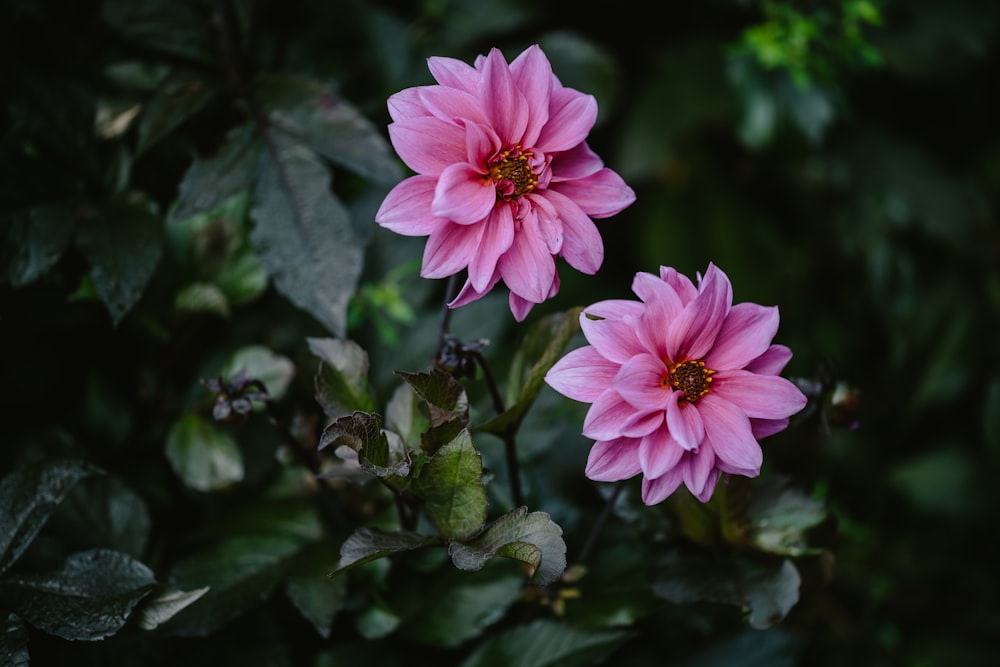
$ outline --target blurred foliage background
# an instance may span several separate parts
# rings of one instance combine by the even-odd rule
[[[200,381],[250,366],[266,383],[284,422],[306,442],[324,418],[313,396],[317,362],[305,340],[336,335],[358,341],[369,354],[372,395],[383,405],[399,382],[392,370],[424,370],[432,359],[445,285],[417,277],[423,240],[396,237],[371,222],[382,196],[404,173],[383,143],[324,145],[323,122],[301,116],[297,100],[318,90],[350,105],[343,119],[385,138],[386,97],[404,87],[431,83],[424,58],[440,54],[469,61],[496,45],[510,58],[530,43],[541,43],[562,83],[596,95],[601,115],[588,143],[637,191],[637,204],[599,225],[606,243],[606,265],[596,277],[561,270],[562,291],[525,322],[603,298],[627,298],[633,273],[670,265],[691,276],[714,261],[733,281],[736,300],[781,306],[778,340],[796,353],[788,369],[816,398],[791,429],[765,442],[765,474],[787,477],[828,508],[829,518],[811,535],[818,554],[802,563],[799,602],[770,630],[745,629],[736,610],[661,606],[639,593],[633,559],[656,554],[672,525],[665,507],[644,508],[627,492],[592,558],[601,593],[566,602],[565,616],[592,632],[558,638],[580,649],[569,657],[518,664],[658,663],[684,665],[993,665],[1000,626],[994,482],[1000,469],[1000,224],[1000,95],[1000,4],[986,0],[720,0],[652,6],[480,0],[348,1],[4,0],[0,5],[0,339],[3,428],[0,470],[67,454],[107,470],[103,483],[88,478],[52,518],[29,552],[35,563],[55,563],[70,546],[110,546],[132,555],[179,589],[220,567],[224,600],[203,613],[178,614],[150,637],[131,627],[103,642],[70,642],[18,623],[35,664],[340,664],[359,659],[401,665],[418,650],[442,663],[503,664],[502,648],[461,645],[498,619],[460,625],[476,598],[505,610],[513,603],[510,568],[392,587],[383,567],[315,588],[306,577],[330,572],[345,533],[320,541],[314,517],[281,511],[291,484],[273,454],[283,434],[259,411],[244,424],[213,424],[212,395]],[[544,389],[520,437],[530,507],[552,513],[575,552],[604,500],[582,476],[588,443],[578,435],[585,409]],[[343,235],[294,276],[255,221],[287,203],[260,173],[253,198],[240,186],[240,153],[261,113],[285,122],[288,136],[311,142],[308,154],[286,144],[271,147],[307,200],[332,185]],[[487,358],[506,370],[523,336],[498,293],[454,313],[452,329],[464,339],[488,338]],[[294,551],[297,565],[281,572],[245,564],[256,553],[275,558]],[[342,313],[322,316],[301,292],[303,283],[342,305]],[[377,499],[355,490],[345,512],[379,517]],[[429,596],[456,601],[423,617],[404,613]],[[479,446],[502,481],[500,445],[484,436]],[[468,387],[473,406],[489,404],[483,388]]]

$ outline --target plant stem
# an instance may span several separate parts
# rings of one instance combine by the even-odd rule
[[[506,428],[501,436],[504,442],[506,462],[510,480],[512,500],[515,507],[520,507],[525,505],[520,480],[519,463],[516,450],[516,425],[512,424]],[[480,351],[476,350],[470,353],[483,370],[485,380],[491,395],[495,411],[499,415],[504,413],[506,409],[504,402],[486,359]]]
[[[439,359],[446,342],[449,333],[452,310],[448,305],[455,296],[457,284],[457,273],[449,277],[445,292],[445,298],[442,307],[442,312],[439,330],[438,344],[434,356],[435,362]]]
[[[606,502],[604,507],[594,523],[590,532],[577,557],[573,563],[578,564],[583,563],[589,555],[599,535],[602,531],[612,511],[615,504],[624,488],[625,482],[617,482]]]

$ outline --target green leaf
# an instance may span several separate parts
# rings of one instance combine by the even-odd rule
[[[342,544],[340,551],[340,560],[336,570],[332,572],[331,576],[339,575],[346,570],[384,557],[441,543],[435,538],[414,532],[400,531],[389,533],[373,527],[365,527],[357,530]]]
[[[364,470],[381,478],[406,477],[410,468],[410,460],[407,452],[401,451],[401,447],[391,447],[389,439],[381,427],[382,419],[379,414],[356,411],[352,414],[339,418],[325,428],[317,449],[322,450],[332,445],[336,447],[345,446],[358,452],[358,461]]]
[[[432,455],[456,437],[469,425],[469,406],[465,389],[450,373],[435,367],[430,373],[415,373],[396,371],[396,374],[407,382],[422,400],[422,405],[426,412],[428,426],[420,435],[421,448],[428,454]]]
[[[229,622],[266,600],[290,570],[296,556],[307,542],[300,534],[272,532],[263,534],[243,535],[229,538],[176,564],[170,575],[171,586],[188,591],[209,587],[209,591],[162,626],[167,633],[182,636],[209,636]]]
[[[0,574],[22,555],[44,525],[56,507],[73,487],[82,479],[99,472],[97,468],[81,461],[65,460],[48,460],[19,468],[0,480]]]
[[[34,626],[48,633],[70,640],[99,640],[114,634],[124,625],[136,604],[151,591],[156,582],[152,570],[124,553],[108,550],[91,550],[70,555],[58,571],[43,573],[24,573],[0,581],[0,589],[6,606]]]
[[[309,349],[321,362],[315,378],[316,399],[327,416],[337,418],[355,411],[372,412],[375,408],[375,402],[368,381],[369,361],[367,352],[359,345],[351,340],[330,338],[307,338]]]
[[[561,577],[566,567],[566,546],[562,536],[562,528],[545,512],[528,512],[526,508],[521,507],[501,516],[476,539],[465,542],[452,542],[449,546],[449,552],[456,567],[465,570],[478,570],[494,555],[521,561],[533,570],[533,582],[539,585],[548,585]]]
[[[96,290],[107,308],[114,324],[118,324],[125,315],[139,300],[161,257],[163,246],[163,227],[161,219],[142,204],[116,203],[103,210],[101,217],[81,218],[76,234],[77,245],[89,263]]]
[[[278,400],[284,396],[295,374],[295,367],[291,360],[284,356],[277,354],[265,346],[259,345],[251,345],[238,349],[224,366],[221,372],[223,378],[230,378],[242,371],[245,378],[260,380],[267,389],[267,393],[273,400]]]
[[[272,137],[267,150],[261,152],[251,215],[255,222],[251,235],[251,240],[276,288],[295,305],[310,313],[332,333],[343,338],[345,334],[348,303],[355,290],[362,266],[362,246],[352,229],[348,211],[329,189],[329,173],[315,155],[301,147],[277,141]]]
[[[207,18],[198,11],[196,4],[174,2],[170,0],[105,0],[101,5],[101,18],[112,28],[128,41],[154,51],[163,51],[197,61],[214,63],[215,50]]]
[[[0,277],[14,287],[20,287],[30,284],[43,275],[56,264],[71,241],[74,227],[72,212],[66,205],[44,205],[0,215],[0,228],[5,229],[5,238],[0,248],[0,263],[4,268]]]
[[[285,139],[289,139],[301,144],[344,168],[384,185],[395,185],[402,177],[400,165],[382,131],[330,88],[312,80],[270,74],[261,76],[257,83],[259,98],[267,110],[271,131]]]
[[[751,539],[756,547],[767,552],[788,556],[797,556],[819,553],[821,549],[809,548],[805,532],[821,523],[826,519],[826,509],[822,502],[809,497],[799,489],[793,488],[787,479],[768,478],[760,481],[754,488],[749,510],[753,525]]]
[[[800,575],[792,562],[786,559],[776,562],[750,560],[734,556],[728,560],[708,559],[699,553],[683,554],[676,552],[668,555],[664,560],[662,569],[652,585],[654,593],[658,596],[679,604],[703,601],[735,605],[746,611],[749,625],[757,629],[764,629],[782,620],[799,599]]]
[[[694,654],[677,663],[678,667],[780,667],[791,667],[802,664],[799,654],[800,638],[777,629],[772,629],[766,632],[755,630],[745,630],[731,637],[714,641],[709,647]]]
[[[213,156],[196,158],[186,172],[179,186],[178,199],[169,217],[173,221],[182,221],[197,215],[209,213],[250,188],[252,184],[258,159],[259,147],[252,124],[245,124],[231,130],[222,146]]]
[[[169,620],[182,610],[200,598],[208,591],[208,586],[188,591],[182,591],[167,587],[163,587],[159,592],[155,592],[143,600],[136,612],[139,627],[145,630],[152,630]]]
[[[481,456],[474,447],[468,431],[464,430],[449,443],[441,447],[420,470],[420,474],[412,483],[412,491],[424,500],[424,507],[443,537],[447,539],[465,539],[476,533],[482,528],[487,512],[487,498],[485,486],[482,479],[483,471]]]
[[[527,625],[513,627],[480,643],[460,665],[464,667],[503,667],[511,664],[520,667],[568,667],[598,664],[633,634],[623,630],[596,630],[589,628],[578,628],[563,622],[546,619],[539,619]]]
[[[519,426],[544,385],[544,376],[560,358],[565,347],[579,329],[579,318],[583,308],[575,308],[562,313],[557,313],[544,317],[530,330],[518,351],[511,366],[509,390],[515,400],[505,412],[474,429],[500,435]]]
[[[219,427],[195,414],[188,414],[174,424],[167,436],[166,455],[174,470],[189,488],[204,492],[222,489],[242,480],[244,473],[242,455],[235,441]]]
[[[400,384],[394,391],[392,396],[386,406],[385,417],[387,429],[399,434],[408,447],[415,449],[421,444],[422,435],[427,431],[429,424],[428,418],[419,411],[420,404],[414,391],[406,384]]]
[[[143,555],[148,544],[151,528],[151,518],[144,499],[117,477],[102,475],[85,479],[76,485],[50,519],[50,526],[64,541],[69,541],[79,549],[105,548],[126,553],[138,559]]]
[[[0,628],[0,663],[9,667],[29,667],[29,656],[27,648],[28,640],[28,631],[21,619],[15,614],[7,612],[4,624]]]
[[[158,87],[155,94],[145,107],[140,120],[136,150],[137,155],[145,152],[148,148],[168,135],[180,125],[200,110],[214,97],[216,90],[204,80],[177,77],[177,79],[169,79]]]
[[[286,584],[286,592],[295,607],[313,626],[319,635],[325,639],[330,637],[334,616],[343,606],[346,595],[346,579],[341,577],[329,577],[330,564],[337,559],[336,549],[328,540],[311,545],[296,557]]]
[[[228,300],[225,294],[219,287],[212,283],[202,282],[197,282],[188,285],[180,290],[176,295],[174,301],[174,306],[177,310],[185,312],[197,312],[212,313],[226,317],[230,316],[230,308]]]

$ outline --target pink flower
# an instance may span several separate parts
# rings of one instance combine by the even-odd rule
[[[596,440],[588,459],[586,475],[596,481],[617,481],[643,474],[642,497],[646,505],[661,502],[683,483],[703,503],[710,498],[721,473],[758,476],[763,454],[757,440],[786,428],[789,417],[803,408],[807,399],[793,383],[777,375],[792,357],[788,347],[771,344],[779,323],[778,309],[750,303],[732,304],[732,288],[727,275],[711,263],[697,286],[671,268],[661,267],[659,276],[638,272],[631,288],[642,301],[612,300],[592,304],[581,317],[582,329],[590,345],[571,351],[551,368],[545,379],[555,390],[575,400],[592,403],[584,421],[583,434]]]
[[[440,279],[467,269],[466,285],[449,305],[455,308],[480,298],[502,280],[510,291],[510,307],[517,320],[523,320],[533,306],[555,295],[560,287],[554,257],[561,256],[573,267],[585,273],[594,274],[603,262],[603,241],[591,218],[605,218],[620,212],[635,200],[634,192],[584,142],[598,115],[595,98],[560,84],[542,50],[536,45],[525,50],[509,65],[497,48],[476,59],[475,67],[451,58],[431,57],[427,64],[438,85],[408,88],[388,98],[390,140],[403,162],[417,174],[400,182],[387,196],[376,215],[376,223],[403,235],[429,236],[424,252],[421,276]]]

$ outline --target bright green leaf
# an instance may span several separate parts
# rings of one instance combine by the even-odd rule
[[[533,582],[539,585],[548,585],[561,577],[566,567],[566,546],[562,536],[562,528],[545,512],[528,512],[526,508],[521,507],[501,516],[476,539],[466,542],[452,542],[449,546],[449,552],[456,567],[465,570],[477,570],[495,555],[517,560],[526,564],[533,570]]]
[[[483,470],[481,457],[474,447],[468,431],[463,429],[455,439],[440,448],[421,469],[419,476],[412,482],[412,491],[424,501],[424,507],[445,539],[465,539],[479,531],[486,519],[487,505],[486,490],[482,480]]]
[[[315,377],[316,399],[327,416],[337,418],[355,411],[372,412],[375,408],[375,402],[372,396],[368,378],[369,360],[367,352],[359,345],[351,340],[331,338],[307,338],[309,350],[322,361]]]
[[[255,222],[250,238],[276,288],[294,304],[312,315],[332,333],[342,338],[345,334],[348,303],[355,290],[362,266],[362,247],[351,226],[349,213],[329,189],[330,174],[315,155],[302,147],[280,142],[272,136],[267,149],[261,153],[251,215]]]
[[[188,414],[174,424],[167,436],[166,455],[174,470],[188,487],[200,491],[212,491],[222,489],[242,480],[244,472],[242,456],[236,442],[218,426],[195,414]]]
[[[48,633],[70,640],[99,640],[114,634],[123,626],[137,603],[151,591],[156,582],[153,573],[147,566],[125,554],[109,550],[91,550],[70,555],[58,571],[41,573],[23,573],[0,581],[0,590],[6,606],[34,626]]]
[[[46,460],[42,462],[19,468],[0,480],[0,574],[22,555],[49,518],[51,514],[66,495],[81,479],[100,472],[96,467],[81,461],[65,460]]]

